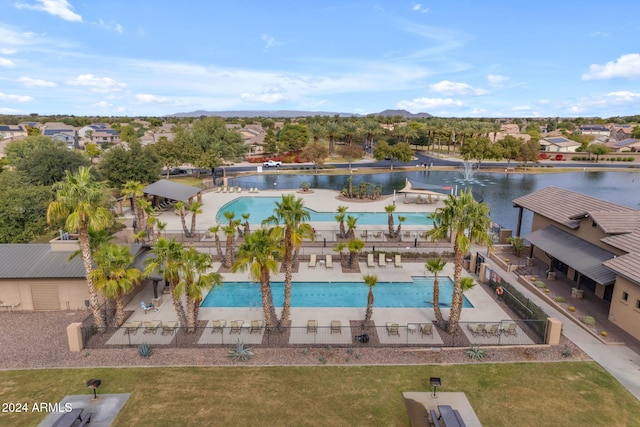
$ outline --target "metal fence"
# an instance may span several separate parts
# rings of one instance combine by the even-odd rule
[[[325,325],[313,327],[290,327],[272,330],[246,323],[234,326],[227,322],[221,327],[197,327],[191,334],[186,329],[156,322],[141,322],[127,323],[121,328],[108,328],[102,333],[92,326],[83,326],[84,346],[90,349],[105,348],[133,347],[146,343],[155,347],[198,348],[223,347],[235,345],[238,340],[252,347],[272,348],[311,347],[423,347],[428,348],[484,346],[501,346],[542,344],[544,335],[537,332],[546,329],[546,322],[530,320],[508,320],[499,321],[475,322],[460,322],[455,332],[451,334],[431,323],[411,323],[402,325],[395,323],[389,323],[383,326],[362,327],[361,322],[353,322],[349,325]]]

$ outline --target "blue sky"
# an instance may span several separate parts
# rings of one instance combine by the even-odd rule
[[[198,110],[295,110],[366,113],[398,108],[445,117],[615,116],[640,114],[640,1],[631,0],[565,2],[541,0],[523,2],[510,0],[366,1],[200,1],[175,2],[142,0],[0,0],[0,114],[148,115],[155,116]]]

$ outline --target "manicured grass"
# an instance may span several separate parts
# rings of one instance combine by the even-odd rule
[[[640,419],[640,402],[594,362],[560,362],[556,363],[535,363],[405,366],[336,367],[332,366],[304,367],[137,368],[0,371],[0,402],[56,402],[69,394],[91,394],[84,384],[90,378],[99,378],[103,381],[98,393],[132,393],[131,397],[113,426],[237,425],[253,426],[408,426],[409,422],[401,395],[403,391],[429,391],[428,378],[432,376],[442,377],[443,384],[439,391],[464,391],[484,426],[637,426]],[[0,413],[0,425],[27,426],[37,425],[47,414],[38,413],[14,414]]]

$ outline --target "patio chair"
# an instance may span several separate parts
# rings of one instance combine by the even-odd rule
[[[396,254],[394,260],[394,266],[397,268],[402,268],[403,266],[400,254]]]
[[[252,320],[250,326],[250,334],[254,333],[260,333],[262,329],[262,322],[259,320]]]
[[[502,333],[503,333],[506,335],[512,335],[516,336],[517,334],[517,329],[516,331],[517,325],[516,323],[509,323],[507,327],[502,329]]]
[[[429,323],[425,324],[421,324],[420,327],[421,336],[424,337],[425,335],[432,336],[433,336],[433,324]]]
[[[363,232],[362,233],[361,231],[360,236],[365,239],[367,238],[367,232],[365,231]]]
[[[386,329],[388,333],[389,336],[395,335],[397,336],[401,335],[399,333],[399,324],[394,322],[387,322],[386,325]]]
[[[318,321],[316,320],[308,320],[307,327],[307,333],[317,333],[317,329]]]
[[[215,192],[218,193],[220,193],[222,190],[222,188],[220,187],[218,187]]]
[[[476,328],[476,336],[479,335],[487,336],[488,334],[488,332],[485,324],[478,324]]]
[[[368,254],[367,259],[367,266],[371,268],[375,267],[374,256],[374,254]]]
[[[212,329],[211,334],[218,332],[223,333],[224,328],[226,324],[226,320],[213,320],[212,323]]]
[[[170,321],[168,322],[162,326],[162,330],[161,335],[165,335],[167,334],[171,335],[175,333],[176,329],[177,329],[178,323],[177,321]]]
[[[310,256],[310,260],[308,266],[310,268],[315,268],[317,263],[317,255],[315,254],[311,254]]]
[[[500,333],[500,325],[498,324],[492,324],[487,332],[487,335],[490,336],[498,336]]]
[[[380,267],[386,267],[386,254],[384,253],[380,253],[379,256],[378,263]]]
[[[332,320],[331,323],[331,334],[336,333],[341,334],[341,322],[338,320]]]
[[[162,322],[160,321],[145,321],[144,324],[144,329],[143,334],[149,333],[156,334],[158,329],[162,324]]]
[[[241,332],[242,327],[244,323],[244,321],[242,320],[233,320],[235,321],[231,321],[231,323],[230,334],[235,333],[236,333],[240,334]]]
[[[325,267],[328,268],[333,268],[332,257],[333,256],[329,254],[327,255],[326,256]]]
[[[139,321],[132,321],[128,322],[125,322],[123,325],[124,329],[124,333],[125,335],[129,334],[134,335],[136,334],[138,329],[142,323]]]
[[[374,234],[374,238],[381,238],[382,236],[382,232],[377,232]]]

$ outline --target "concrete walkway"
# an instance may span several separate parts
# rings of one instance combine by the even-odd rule
[[[560,319],[563,323],[563,334],[577,345],[613,376],[640,401],[640,355],[625,345],[607,345],[602,342],[577,325],[562,312],[558,310],[530,290],[518,283],[516,274],[507,272],[501,269],[487,257],[484,261],[489,264],[491,270],[495,271],[514,286],[528,298],[541,307],[550,316]],[[473,252],[486,253],[486,248],[476,247]]]

